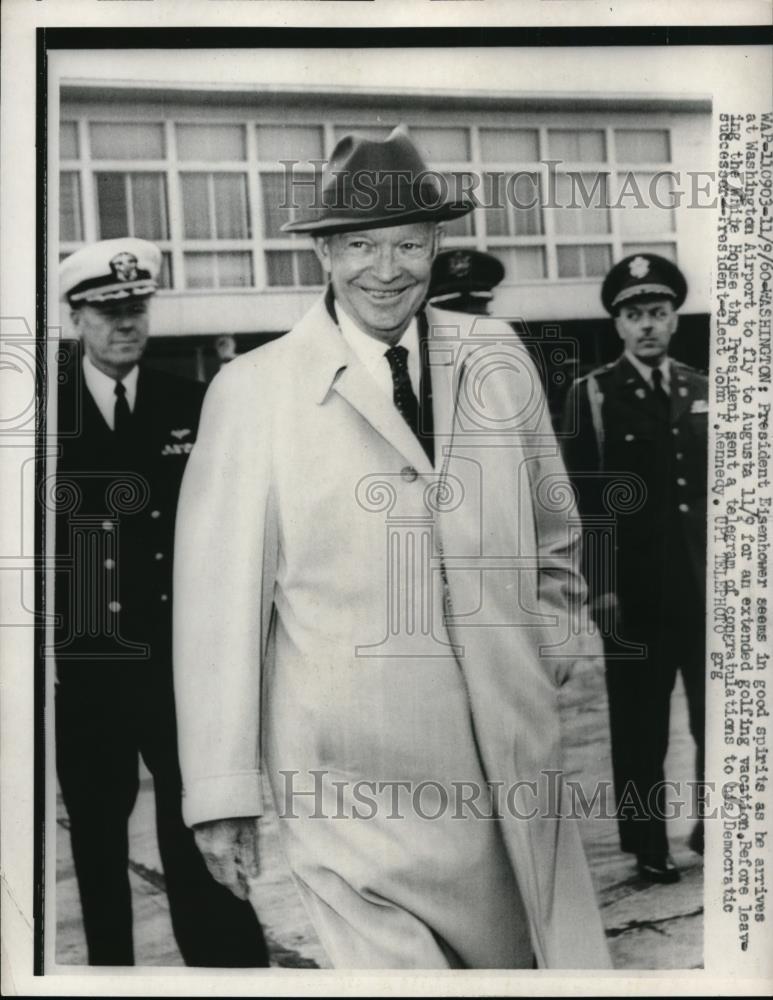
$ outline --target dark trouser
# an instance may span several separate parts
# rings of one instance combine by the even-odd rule
[[[621,607],[624,639],[647,646],[644,659],[616,659],[607,648],[606,675],[609,706],[613,771],[621,847],[625,851],[656,856],[668,851],[665,816],[664,763],[668,747],[671,698],[677,671],[681,670],[687,698],[690,730],[696,745],[696,780],[704,781],[705,712],[705,647],[703,603],[697,595],[691,598],[689,589],[675,593],[671,587],[660,605]],[[679,799],[692,807],[692,798],[681,789]]]
[[[262,930],[252,907],[212,879],[181,814],[181,781],[177,755],[173,693],[169,664],[104,663],[64,663],[59,666],[56,699],[56,745],[58,778],[69,817],[73,857],[78,881],[90,965],[133,965],[132,905],[128,873],[129,852],[127,826],[137,795],[139,754],[153,776],[158,838],[174,935],[187,966],[235,967],[267,967],[268,953]]]

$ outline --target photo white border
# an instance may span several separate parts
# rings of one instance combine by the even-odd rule
[[[164,0],[75,0],[66,4],[20,0],[6,0],[2,8],[2,141],[0,319],[3,338],[16,336],[25,320],[34,335],[36,291],[36,247],[33,221],[36,217],[36,27],[224,27],[228,25],[275,27],[532,26],[573,26],[763,24],[771,22],[771,3],[753,0],[690,2],[624,0],[612,6],[592,0],[523,0],[518,5],[496,0],[451,0],[351,2],[224,0]],[[33,630],[23,627],[0,629],[2,683],[0,709],[0,790],[2,794],[2,991],[8,995],[178,995],[183,984],[187,995],[522,995],[698,995],[763,995],[771,989],[771,970],[761,970],[758,978],[719,977],[706,970],[595,973],[557,972],[420,972],[380,973],[278,970],[212,972],[186,968],[165,970],[127,969],[115,974],[80,969],[43,977],[32,977],[33,931],[32,921],[33,689]],[[0,525],[0,567],[27,566],[34,553],[34,518],[22,490],[5,487]],[[723,92],[727,105],[749,110],[764,99],[765,59],[757,67],[732,78]],[[0,449],[0,476],[5,484],[20,482],[20,471],[35,442],[19,436]],[[2,416],[23,410],[33,384],[24,372],[5,378]],[[15,621],[19,597],[18,577],[8,572],[0,574],[0,622]],[[722,943],[710,941],[707,925],[706,956]]]

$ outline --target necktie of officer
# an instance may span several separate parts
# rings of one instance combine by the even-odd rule
[[[652,393],[658,404],[659,408],[665,417],[668,418],[670,411],[670,398],[663,385],[663,374],[660,368],[655,368],[652,372]]]
[[[114,432],[119,439],[123,440],[127,440],[130,434],[132,417],[127,398],[126,397],[126,389],[122,382],[116,381],[114,392],[116,397],[114,411]]]
[[[394,404],[420,442],[432,462],[432,458],[428,447],[429,442],[420,434],[420,410],[418,401],[412,386],[408,369],[408,350],[399,344],[390,348],[385,352],[385,356],[390,366],[393,385],[393,398]]]

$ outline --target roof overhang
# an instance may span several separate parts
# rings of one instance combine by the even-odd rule
[[[156,103],[190,104],[199,106],[250,105],[259,101],[262,108],[286,105],[288,101],[302,102],[308,107],[318,104],[328,109],[337,107],[390,108],[461,109],[470,108],[506,111],[663,111],[668,112],[711,113],[712,101],[709,95],[668,93],[652,94],[613,92],[559,92],[463,91],[431,89],[312,87],[258,84],[252,85],[140,82],[136,81],[69,80],[61,83],[61,102]]]

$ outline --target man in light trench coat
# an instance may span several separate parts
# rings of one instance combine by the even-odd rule
[[[580,651],[595,651],[582,632],[584,584],[578,573],[574,511],[537,372],[509,325],[424,307],[440,222],[470,212],[473,204],[444,197],[404,130],[380,142],[349,135],[340,141],[322,178],[321,203],[284,229],[312,234],[329,289],[284,338],[237,358],[217,375],[209,391],[182,489],[176,541],[175,676],[185,816],[214,875],[244,897],[259,862],[260,768],[268,774],[290,869],[333,966],[366,968],[600,968],[609,965],[604,935],[576,821],[564,818],[557,688]]]

